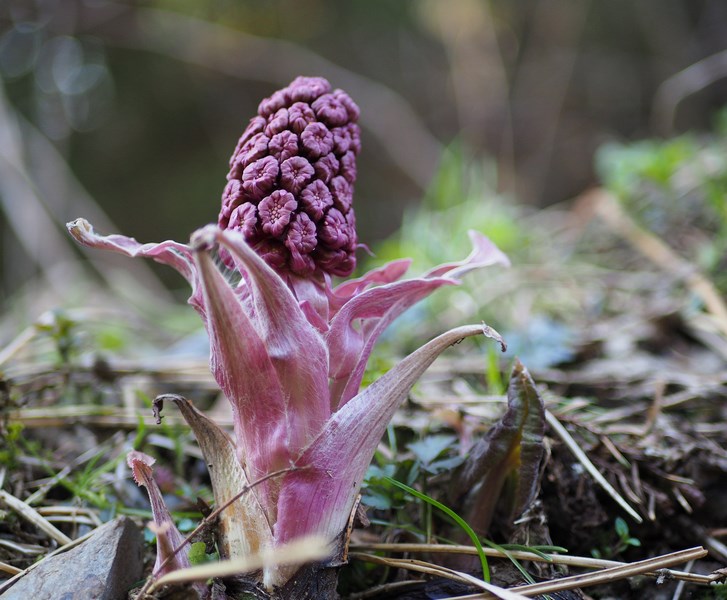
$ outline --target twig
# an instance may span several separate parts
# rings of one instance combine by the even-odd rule
[[[681,580],[677,585],[671,600],[679,600],[683,592],[685,585],[685,581]],[[688,562],[685,569],[688,573],[693,568],[694,560]]]
[[[563,578],[555,581],[521,586],[514,589],[526,596],[530,596],[596,585],[643,574],[701,558],[707,555],[707,551],[702,546],[680,551],[616,567],[601,570],[594,573]]]
[[[546,410],[545,412],[546,420],[588,472],[604,490],[611,497],[638,523],[642,523],[643,519],[613,487],[598,470],[565,428],[557,419],[553,414]]]
[[[593,203],[596,214],[604,220],[612,230],[628,241],[632,246],[664,271],[676,277],[683,278],[688,288],[704,302],[705,307],[712,317],[721,334],[727,336],[727,306],[712,282],[698,271],[697,267],[684,259],[657,237],[640,227],[623,211],[613,195],[604,189],[599,188],[587,192],[583,196]]]
[[[698,61],[668,78],[658,87],[654,96],[652,107],[652,125],[664,135],[670,135],[673,129],[676,111],[682,100],[721,79],[727,77],[727,50],[722,50]]]
[[[702,546],[689,549],[680,551],[620,566],[614,567],[583,575],[577,575],[540,583],[511,588],[512,591],[528,597],[597,585],[648,573],[674,565],[702,558],[708,554]],[[489,597],[482,594],[469,595],[457,597],[455,600],[478,600]]]
[[[375,555],[363,553],[350,553],[351,558],[395,568],[399,568],[445,578],[462,583],[478,587],[484,590],[486,595],[478,595],[478,597],[489,598],[494,597],[506,600],[521,600],[526,597],[513,590],[504,589],[467,574],[432,563],[413,559],[398,559],[382,557]]]
[[[14,511],[20,516],[36,526],[54,540],[60,544],[65,545],[69,544],[72,540],[55,527],[39,514],[37,511],[21,500],[1,489],[0,490],[0,503],[4,504]]]
[[[1,561],[0,562],[0,571],[12,575],[16,575],[23,571],[18,568]]]
[[[0,367],[11,358],[29,342],[35,335],[37,331],[36,326],[30,326],[26,328],[19,334],[4,348],[0,352]]]
[[[539,562],[594,569],[600,569],[623,566],[629,564],[616,561],[577,556],[528,552],[519,550],[508,550],[508,556],[498,550],[491,548],[484,548],[484,552],[488,557],[508,559],[513,558],[517,560]],[[425,553],[442,554],[458,554],[477,555],[477,550],[474,546],[456,545],[404,543],[367,543],[363,544],[352,544],[350,551],[369,551]],[[713,575],[705,575],[675,570],[667,570],[668,576],[675,579],[706,585],[717,581],[717,577]],[[663,570],[650,572],[644,574],[656,578]]]

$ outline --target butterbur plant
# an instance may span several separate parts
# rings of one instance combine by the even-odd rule
[[[331,561],[301,568],[272,566],[246,576],[260,598],[335,597],[335,566],[340,564],[343,536],[365,472],[390,419],[417,379],[442,351],[465,338],[484,334],[503,343],[498,334],[484,325],[462,326],[440,335],[412,353],[367,388],[359,392],[366,364],[377,338],[398,315],[440,287],[455,284],[470,270],[509,261],[490,241],[479,233],[469,232],[474,251],[464,261],[442,265],[418,278],[402,279],[411,261],[403,259],[334,285],[333,276],[349,277],[355,267],[357,240],[352,202],[360,140],[357,106],[345,92],[333,89],[324,78],[300,77],[262,102],[233,152],[218,221],[193,233],[189,245],[171,241],[144,244],[120,235],[101,236],[82,218],[68,224],[71,234],[85,246],[153,259],[177,269],[193,287],[189,302],[201,316],[209,336],[211,371],[232,408],[234,436],[229,435],[184,398],[172,397],[196,435],[208,466],[217,506],[223,506],[251,484],[279,470],[289,470],[252,487],[219,515],[218,545],[222,557],[235,557],[279,546],[312,533],[331,541]]]

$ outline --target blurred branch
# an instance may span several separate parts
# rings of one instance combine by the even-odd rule
[[[0,120],[5,125],[0,131],[0,206],[10,227],[31,263],[38,271],[51,289],[56,301],[67,298],[71,284],[85,279],[84,271],[80,268],[71,237],[66,234],[65,222],[74,216],[83,215],[93,220],[101,228],[112,232],[116,227],[76,180],[65,160],[47,138],[21,116],[6,100],[2,83],[0,79]],[[141,286],[156,299],[171,299],[170,295],[145,263],[128,262],[129,277],[120,278],[114,275],[115,257],[89,254],[92,264],[113,291],[129,298]],[[21,271],[31,266],[20,264]],[[10,289],[16,289],[15,283],[11,281]]]
[[[727,338],[727,305],[714,284],[691,263],[677,254],[674,250],[660,239],[638,226],[621,208],[616,197],[601,187],[586,191],[579,200],[592,208],[593,212],[601,218],[612,230],[623,238],[634,248],[665,272],[684,281],[689,290],[703,302],[707,313],[712,317],[715,329]]]
[[[703,59],[678,72],[664,81],[658,88],[655,94],[652,107],[652,125],[654,130],[664,135],[669,135],[673,132],[677,109],[680,103],[686,98],[702,90],[720,79],[727,77],[727,50],[722,50]]]
[[[591,2],[545,2],[540,0],[534,3],[529,13],[531,40],[524,48],[511,87],[512,119],[515,125],[515,158],[521,171],[515,178],[515,185],[523,183],[523,171],[528,171],[525,180],[529,181],[530,190],[517,190],[517,197],[539,199],[546,188],[548,180],[555,171],[552,164],[559,159],[556,149],[557,136],[561,133],[565,106],[579,56],[579,50]],[[524,130],[528,130],[528,136],[523,136]],[[532,118],[537,114],[539,119]]]
[[[77,179],[64,158],[46,136],[28,122],[22,121],[22,127],[30,156],[34,164],[43,167],[33,169],[34,182],[40,189],[45,205],[55,221],[57,226],[62,229],[64,241],[76,245],[66,233],[65,223],[70,219],[82,216],[92,222],[98,230],[111,233],[118,231],[118,228],[100,206],[88,193]],[[173,302],[173,297],[145,261],[129,261],[113,254],[101,253],[91,250],[86,253],[92,266],[114,291],[138,304],[138,288],[143,288],[145,298]],[[118,277],[120,269],[130,276]],[[114,269],[114,265],[122,265],[119,269]]]
[[[53,292],[60,297],[64,297],[68,280],[81,276],[82,272],[74,264],[74,255],[61,236],[59,229],[49,215],[33,183],[33,178],[29,173],[25,163],[25,148],[20,124],[13,109],[6,101],[4,90],[0,79],[0,120],[4,125],[0,130],[0,203],[10,229],[30,260],[31,265],[14,265],[21,270],[36,268]],[[61,262],[68,263],[70,271],[63,274],[52,268]]]
[[[110,18],[87,24],[87,28],[110,44],[160,54],[238,79],[264,82],[279,86],[287,84],[298,75],[319,75],[330,79],[335,86],[346,89],[362,108],[360,124],[373,134],[395,164],[422,188],[426,187],[440,158],[441,145],[400,95],[382,84],[337,65],[304,47],[287,41],[258,37],[223,26],[169,11],[146,8],[135,8],[123,13],[116,13]],[[95,16],[83,16],[87,23]]]

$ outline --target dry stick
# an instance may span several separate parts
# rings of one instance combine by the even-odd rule
[[[0,366],[9,360],[29,342],[33,339],[37,331],[36,327],[32,325],[23,330],[23,331],[4,348],[0,352]]]
[[[458,573],[435,564],[430,563],[414,559],[401,559],[382,557],[371,554],[356,552],[350,552],[349,557],[354,559],[381,565],[393,568],[399,568],[422,573],[430,575],[444,577],[461,583],[470,584],[470,581]]]
[[[684,279],[688,288],[703,301],[708,312],[712,315],[718,328],[723,335],[727,336],[727,306],[711,281],[698,271],[696,267],[684,259],[657,237],[639,227],[621,208],[613,195],[602,189],[596,189],[586,193],[592,198],[596,214],[604,220],[613,230],[624,238],[637,250],[666,272]]]
[[[517,550],[508,550],[507,554],[492,548],[484,548],[484,552],[488,557],[538,562],[594,569],[600,569],[625,566],[629,564],[616,561],[577,556],[553,554],[537,554],[532,552]],[[431,553],[440,554],[468,554],[475,555],[479,552],[474,546],[457,545],[405,543],[363,543],[352,544],[350,548],[352,552],[356,551],[411,552]],[[716,582],[724,576],[717,574],[706,575],[669,569],[667,574],[670,578],[706,585]],[[649,572],[644,575],[655,577],[660,575],[663,570],[659,572]]]
[[[557,419],[553,414],[546,410],[545,412],[546,420],[572,452],[583,466],[596,481],[637,523],[642,523],[643,519],[611,485],[597,469],[577,443],[561,423]]]
[[[648,573],[674,565],[702,558],[709,553],[702,546],[689,549],[680,551],[644,560],[583,575],[577,575],[540,583],[510,588],[510,590],[525,596],[534,596],[601,584]],[[490,597],[482,594],[474,594],[465,596],[453,597],[445,600],[477,600]]]
[[[684,589],[685,585],[685,581],[681,580],[677,585],[671,600],[679,600]],[[693,568],[694,562],[693,560],[688,562],[685,568],[688,572]]]
[[[592,573],[568,577],[553,581],[517,587],[512,590],[525,595],[531,596],[596,585],[643,574],[645,573],[702,558],[708,554],[707,550],[702,547],[695,547],[690,549],[683,550],[617,567],[613,567]]]
[[[292,466],[287,468],[272,472],[258,479],[246,486],[239,492],[225,503],[218,507],[201,521],[199,525],[176,547],[172,551],[168,557],[161,563],[154,573],[149,577],[137,596],[137,600],[142,600],[153,584],[157,574],[184,548],[199,531],[213,523],[220,513],[231,505],[254,487],[268,480],[290,472],[301,470],[305,467]]]
[[[0,561],[0,571],[12,575],[16,575],[23,571],[16,567]]]
[[[394,568],[399,568],[446,578],[483,589],[487,596],[482,596],[487,598],[494,597],[509,600],[524,600],[524,596],[512,590],[502,588],[486,582],[468,574],[427,562],[413,559],[397,559],[362,553],[351,553],[350,556],[357,559]]]
[[[36,526],[50,537],[61,545],[69,544],[72,540],[51,524],[34,509],[21,500],[1,489],[0,490],[0,503],[4,504],[16,512],[20,516]]]

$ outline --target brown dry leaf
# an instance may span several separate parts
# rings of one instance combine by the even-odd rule
[[[537,493],[540,469],[543,453],[543,439],[545,423],[544,406],[530,374],[517,359],[508,386],[508,406],[504,415],[485,437],[474,446],[459,473],[453,488],[457,497],[465,496],[464,504],[467,509],[466,520],[477,532],[485,532],[489,527],[498,501],[502,495],[509,521],[520,515],[532,501]]]

